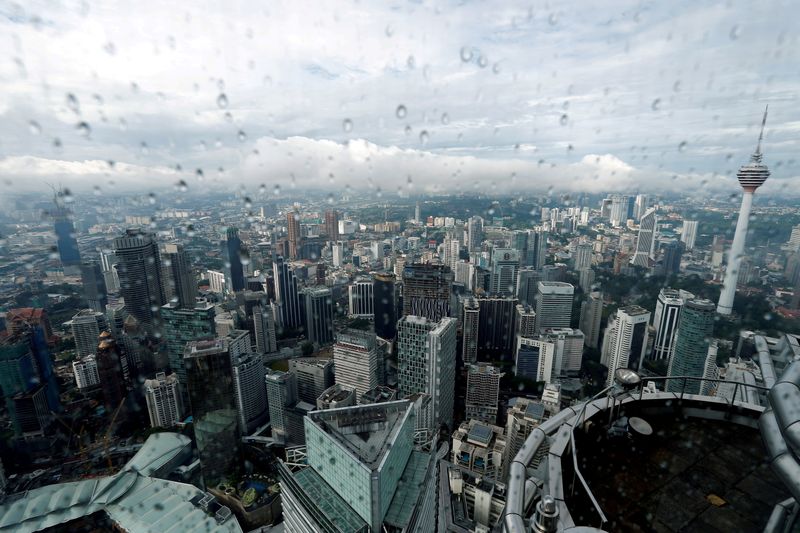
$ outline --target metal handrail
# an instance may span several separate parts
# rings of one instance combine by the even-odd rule
[[[574,495],[575,477],[577,476],[593,505],[601,520],[601,526],[608,521],[591,489],[583,476],[578,464],[577,451],[574,434],[575,428],[581,424],[587,406],[615,387],[611,386],[602,390],[588,400],[583,403],[570,430],[570,443],[572,450],[572,454],[574,470],[572,487],[572,491]],[[737,394],[739,385],[750,387],[763,391],[769,391],[768,387],[736,381],[731,381],[714,378],[706,378],[694,376],[654,376],[643,378],[639,386],[639,400],[642,401],[645,381],[664,382],[666,388],[666,383],[672,379],[682,379],[682,389],[679,397],[683,399],[687,381],[704,381],[718,383],[722,382],[735,385],[734,393],[728,405],[732,408]],[[613,409],[609,401],[607,408]],[[633,398],[633,390],[629,395]]]

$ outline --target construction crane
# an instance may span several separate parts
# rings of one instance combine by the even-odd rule
[[[115,410],[110,423],[103,440],[104,444],[103,453],[107,456],[109,469],[113,469],[113,464],[111,460],[110,456],[108,456],[108,450],[110,437],[115,421],[125,402],[124,396]]]

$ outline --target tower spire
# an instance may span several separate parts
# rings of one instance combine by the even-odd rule
[[[768,113],[768,103],[765,108],[765,111],[763,116],[762,123],[757,145],[756,150],[753,155],[753,160],[760,162],[762,154],[761,153],[761,143],[763,139],[763,135]]]

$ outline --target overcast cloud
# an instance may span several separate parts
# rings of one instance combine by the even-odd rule
[[[190,188],[330,190],[421,191],[571,191],[736,192],[735,171],[753,152],[764,106],[771,105],[763,151],[773,174],[762,192],[800,194],[800,168],[796,160],[800,141],[800,41],[797,2],[582,2],[577,6],[511,2],[190,2],[177,9],[171,2],[145,0],[135,3],[48,3],[0,4],[0,191],[48,191],[45,182],[60,182],[73,189],[154,192],[184,180]]]

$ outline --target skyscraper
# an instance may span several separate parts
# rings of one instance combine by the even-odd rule
[[[559,328],[570,327],[574,289],[573,285],[562,282],[542,281],[538,283],[538,293],[536,303],[536,328],[538,332],[548,328]]]
[[[445,425],[451,429],[453,425],[453,412],[456,357],[456,340],[457,320],[446,317],[437,322],[421,317],[411,315],[402,317],[398,324],[397,356],[398,396],[405,398],[417,393],[425,393],[431,396],[433,417],[436,425]]]
[[[685,243],[687,250],[693,250],[696,240],[698,228],[698,221],[694,220],[684,220],[682,225],[681,236],[681,242]]]
[[[573,270],[580,271],[591,267],[592,263],[593,247],[592,243],[582,243],[577,245],[573,258]]]
[[[164,286],[164,293],[166,302],[177,301],[181,308],[191,309],[194,307],[197,294],[197,284],[192,273],[191,262],[188,254],[180,244],[168,243],[162,246],[160,251],[162,268],[162,282]]]
[[[497,368],[489,364],[481,364],[477,365],[469,365],[467,377],[466,402],[466,420],[474,419],[494,425],[497,421],[500,379],[505,375]]]
[[[682,255],[685,248],[685,244],[676,240],[665,243],[662,247],[662,251],[663,255],[662,260],[662,267],[665,275],[676,274],[680,272],[680,268]]]
[[[52,215],[54,222],[54,230],[56,235],[57,247],[61,263],[65,270],[77,270],[81,261],[74,225],[71,219],[71,214],[64,202],[64,195],[63,191],[59,191],[53,200],[55,205]]]
[[[534,305],[537,293],[538,286],[538,282],[542,280],[542,274],[540,270],[535,270],[529,267],[519,269],[517,276],[516,288],[517,290],[516,295],[520,302],[529,305]]]
[[[609,323],[604,340],[602,358],[608,368],[607,386],[613,384],[615,370],[621,368],[629,368],[638,371],[645,356],[648,340],[648,324],[650,320],[650,312],[640,306],[632,305],[618,309],[615,319]]]
[[[626,195],[615,194],[610,196],[610,204],[609,221],[612,226],[617,227],[625,224],[628,219],[633,217],[633,198]]]
[[[676,333],[682,306],[695,296],[687,291],[663,288],[659,293],[653,318],[654,338],[652,359],[669,359],[673,351]]]
[[[107,330],[108,326],[106,318],[104,314],[90,309],[85,309],[72,317],[70,324],[75,343],[77,357],[83,357],[96,354],[97,349],[98,337],[100,333]]]
[[[129,314],[133,316],[149,335],[153,335],[158,325],[158,313],[152,309],[157,309],[165,303],[161,278],[161,265],[155,236],[138,229],[130,229],[122,236],[114,239],[114,249],[118,260],[117,267],[120,283],[120,292],[124,299],[126,308]]]
[[[170,428],[182,420],[184,410],[182,397],[177,376],[173,373],[168,376],[161,372],[156,374],[155,379],[149,379],[144,381],[144,390],[150,421],[152,427]]]
[[[705,363],[712,340],[715,317],[715,308],[712,301],[700,299],[695,299],[685,302],[681,311],[676,336],[674,349],[669,365],[668,376],[686,376],[703,377]],[[686,381],[685,388],[682,380],[676,379],[667,381],[666,390],[670,392],[679,392],[684,391],[690,394],[697,394],[700,390],[700,381]]]
[[[188,381],[185,364],[185,352],[186,344],[191,341],[210,340],[216,337],[215,310],[211,303],[200,299],[191,310],[180,307],[179,303],[174,301],[163,306],[161,312],[164,328],[164,337],[169,365],[172,371],[177,377],[180,384],[184,406],[189,404],[189,394],[186,388]]]
[[[81,274],[84,296],[90,309],[99,312],[104,312],[108,301],[106,284],[100,264],[95,261],[85,261],[81,263]]]
[[[333,342],[334,327],[333,326],[333,302],[331,289],[326,287],[309,287],[302,290],[301,294],[304,311],[304,321],[307,339],[312,342],[321,345],[327,344]]]
[[[300,215],[296,208],[291,210],[287,214],[287,228],[289,248],[289,258],[293,260],[299,258],[299,252],[302,242],[302,235],[300,225]]]
[[[357,278],[348,288],[349,310],[349,316],[360,317],[365,317],[372,318],[374,315],[374,303],[373,280],[369,278]]]
[[[640,221],[640,225],[634,254],[630,261],[631,265],[648,268],[650,264],[650,261],[654,259],[655,240],[655,236],[657,228],[657,222],[656,209],[651,207],[642,217]]]
[[[329,210],[325,212],[324,228],[326,236],[328,241],[337,241],[339,238],[339,221],[338,212],[335,210]]]
[[[378,349],[375,333],[349,329],[337,334],[333,350],[333,358],[336,371],[336,384],[351,387],[356,390],[356,402],[360,401],[364,393],[382,384],[383,380],[384,362]]]
[[[275,318],[271,307],[267,305],[261,305],[253,307],[253,313],[254,335],[256,348],[256,352],[262,354],[272,353],[277,351],[276,329]]]
[[[545,227],[539,227],[533,230],[528,230],[528,234],[526,256],[523,261],[523,264],[530,267],[535,270],[540,270],[545,264],[547,253],[547,242],[549,233]]]
[[[297,284],[297,279],[292,269],[286,264],[281,256],[277,256],[273,262],[273,274],[275,286],[275,291],[276,303],[280,312],[280,325],[283,330],[295,330],[302,326],[303,320],[300,310],[300,302]]]
[[[290,433],[289,409],[297,403],[297,381],[296,374],[292,372],[271,371],[265,376],[269,412],[273,438],[279,443],[284,444],[291,441],[297,441]]]
[[[598,348],[598,344],[604,303],[602,292],[592,292],[582,304],[581,309],[580,324],[580,328],[585,335],[585,346],[592,348]]]
[[[749,163],[740,167],[737,177],[743,189],[743,194],[733,242],[728,257],[728,261],[725,273],[723,289],[720,294],[717,312],[722,315],[730,315],[732,311],[738,278],[740,261],[744,253],[745,243],[753,197],[756,189],[762,185],[770,175],[768,168],[762,163],[761,142],[763,138],[763,132],[767,117],[767,110],[765,110],[762,122],[761,131],[756,149],[752,155]]]
[[[291,359],[289,363],[289,369],[296,377],[296,388],[298,400],[314,405],[316,404],[316,399],[327,389],[334,384],[334,361],[329,358],[303,357]]]
[[[444,265],[420,264],[406,265],[403,271],[403,315],[423,316],[435,322],[450,315],[450,296],[454,276],[451,270]]]
[[[446,237],[443,244],[444,250],[444,254],[443,263],[455,272],[455,265],[459,260],[460,242],[456,238]]]
[[[472,216],[468,221],[468,252],[480,251],[483,240],[483,219],[478,216]]]
[[[226,239],[222,243],[222,248],[223,258],[225,262],[225,275],[226,287],[229,292],[237,292],[245,289],[245,282],[244,271],[242,263],[242,245],[237,227],[229,227],[226,231]]]
[[[419,202],[416,202],[415,209],[414,222],[419,225],[421,221],[420,204]]]
[[[227,476],[238,470],[239,450],[239,435],[237,411],[235,405],[231,361],[227,340],[223,339],[202,341],[194,341],[187,343],[184,354],[190,400],[191,411],[199,456],[203,487],[212,487]]]
[[[480,306],[475,298],[469,297],[463,301],[462,332],[463,330],[462,355],[462,361],[466,364],[477,363],[478,340],[480,320]]]
[[[121,420],[126,409],[122,404],[127,394],[127,389],[124,377],[124,366],[126,362],[120,348],[109,332],[105,331],[99,334],[96,358],[98,374],[102,391],[107,416],[112,420],[118,409],[117,421]]]
[[[97,369],[96,359],[94,355],[90,355],[76,360],[72,362],[73,373],[76,383],[77,389],[83,389],[93,387],[99,385],[99,375]]]
[[[518,302],[514,297],[481,297],[476,300],[479,307],[478,350],[482,355],[487,355],[493,358],[505,358],[510,355],[514,347],[515,335],[514,323],[516,307]]]
[[[376,273],[373,277],[373,298],[374,326],[376,335],[384,339],[393,339],[396,335],[396,328],[398,309],[398,290],[396,278],[394,274],[389,272]]]
[[[261,356],[256,354],[245,354],[238,357],[232,366],[233,388],[238,417],[240,431],[244,434],[248,434],[265,422],[268,416],[265,381],[266,371]]]
[[[519,268],[520,256],[518,251],[514,249],[502,248],[494,248],[492,251],[492,280],[491,293],[498,295],[514,295],[516,291],[515,283],[516,285],[517,272]]]

